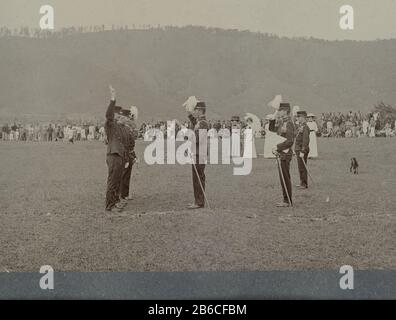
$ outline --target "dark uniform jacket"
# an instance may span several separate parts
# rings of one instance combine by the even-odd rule
[[[125,142],[126,153],[127,159],[131,164],[135,161],[136,157],[134,150],[135,146],[135,135],[132,129],[127,126],[122,126],[123,135],[126,137]]]
[[[298,156],[299,151],[300,152],[305,153],[309,153],[310,132],[310,130],[307,124],[305,122],[302,126],[301,124],[297,130],[297,132],[295,144],[295,151]]]
[[[202,151],[203,157],[202,159],[204,163],[206,161],[207,153],[207,141],[200,141],[199,136],[199,130],[203,129],[207,131],[209,128],[209,124],[206,119],[206,115],[202,115],[197,118],[196,119],[193,115],[189,115],[188,117],[190,121],[191,125],[191,129],[194,130],[196,142],[196,150],[194,151],[197,159],[198,160],[200,152],[201,149]]]
[[[276,129],[277,133],[277,134],[287,139],[283,142],[277,145],[277,150],[279,154],[280,152],[280,157],[281,159],[292,158],[293,153],[292,148],[292,147],[294,143],[294,126],[290,118],[289,118],[278,121]]]
[[[126,154],[126,147],[125,149],[126,141],[126,137],[123,130],[121,125],[116,122],[114,118],[114,110],[116,102],[115,100],[110,102],[109,106],[106,113],[106,117],[105,130],[107,138],[107,154],[117,154],[124,158]]]

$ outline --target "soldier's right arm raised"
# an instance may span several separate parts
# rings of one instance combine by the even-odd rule
[[[114,120],[114,110],[116,102],[116,92],[114,88],[111,85],[109,86],[110,90],[110,103],[107,109],[106,114],[106,118],[109,122],[110,121]]]

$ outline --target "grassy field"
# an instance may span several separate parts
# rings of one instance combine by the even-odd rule
[[[142,161],[134,168],[132,186],[134,198],[123,213],[104,214],[104,198],[106,177],[105,146],[100,142],[70,144],[64,143],[16,143],[0,142],[0,271],[38,271],[41,265],[49,264],[57,271],[193,271],[338,269],[341,265],[349,264],[358,269],[396,269],[396,240],[396,139],[362,139],[319,139],[320,159],[310,161],[309,165],[315,184],[307,191],[294,190],[295,208],[276,208],[275,204],[282,199],[275,161],[259,158],[254,160],[252,173],[248,176],[232,176],[232,166],[217,165],[207,166],[207,192],[213,210],[187,211],[184,207],[192,201],[191,166],[169,165],[148,166]],[[360,165],[360,175],[349,174],[349,158],[356,156]],[[298,182],[297,164],[293,159],[292,166],[293,184]],[[138,157],[143,158],[144,142],[139,142],[137,148]],[[262,139],[257,144],[258,153],[262,153]]]

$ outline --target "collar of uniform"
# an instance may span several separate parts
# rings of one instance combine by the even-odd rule
[[[200,120],[206,120],[206,116],[204,115],[199,115],[197,119]]]

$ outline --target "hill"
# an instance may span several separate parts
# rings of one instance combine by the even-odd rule
[[[189,95],[196,95],[207,102],[209,117],[216,118],[252,112],[262,116],[273,111],[265,105],[279,92],[294,105],[306,106],[315,113],[327,111],[370,110],[378,100],[393,104],[396,99],[396,65],[394,61],[396,50],[396,40],[386,40],[367,42],[343,41],[327,41],[312,39],[290,39],[236,30],[207,29],[200,27],[185,27],[144,30],[112,31],[76,34],[61,38],[53,37],[44,39],[11,37],[0,39],[0,96],[0,116],[27,114],[58,115],[75,113],[102,117],[108,100],[108,84],[112,83],[118,91],[118,103],[125,106],[138,105],[143,120],[179,117],[184,115],[181,105]]]

